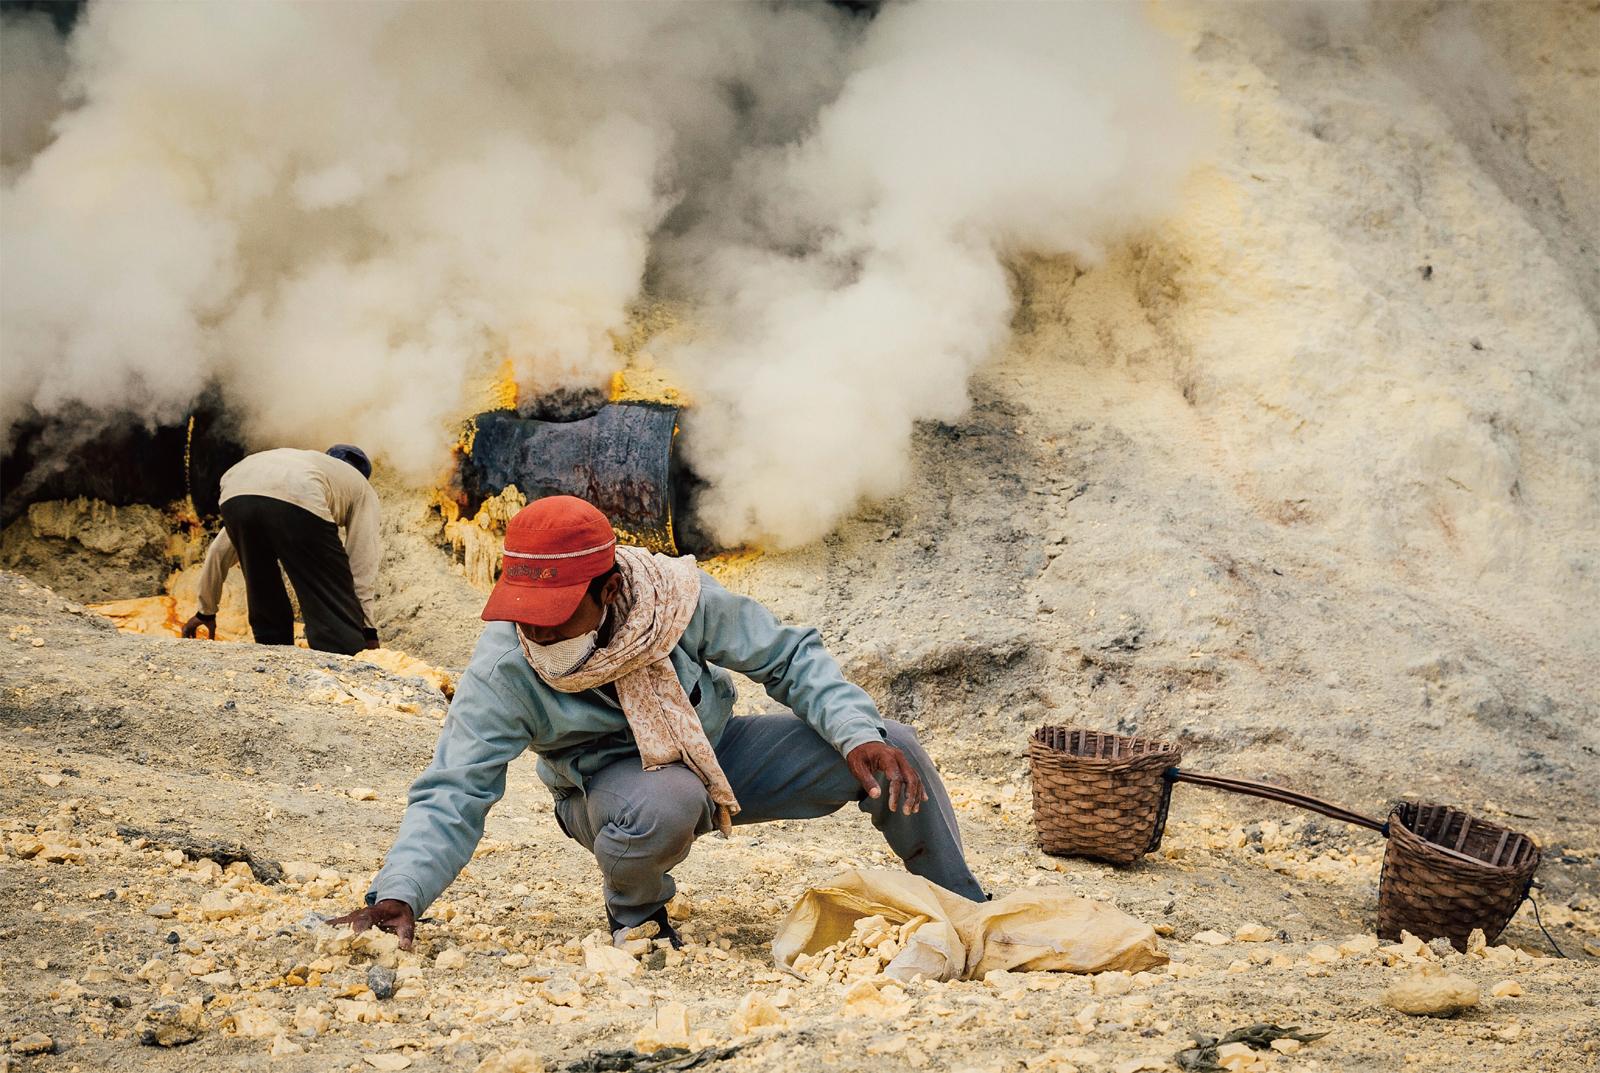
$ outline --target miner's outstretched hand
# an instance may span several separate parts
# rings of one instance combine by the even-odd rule
[[[206,628],[206,634],[209,639],[216,639],[216,616],[199,613],[195,613],[182,627],[182,637],[187,638],[196,638],[201,627]]]
[[[415,917],[410,905],[400,900],[386,899],[364,908],[327,921],[331,925],[349,924],[357,935],[371,927],[395,934],[399,937],[401,949],[411,949],[415,927]]]
[[[849,769],[871,798],[879,798],[883,791],[879,784],[880,774],[886,779],[889,793],[888,805],[890,812],[899,811],[907,815],[917,812],[928,797],[912,764],[901,750],[882,742],[868,742],[851,750],[846,759]]]

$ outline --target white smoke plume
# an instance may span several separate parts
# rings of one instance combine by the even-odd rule
[[[0,13],[0,176],[8,176],[24,165],[50,138],[50,125],[63,106],[62,89],[67,70],[67,58],[63,40],[46,14],[39,12]]]
[[[1107,245],[1171,204],[1196,144],[1174,84],[1180,57],[1127,4],[928,4],[891,7],[876,18],[853,61],[853,73],[803,142],[745,155],[719,202],[735,210],[677,242],[678,276],[694,280],[712,330],[673,357],[687,369],[699,404],[690,445],[694,467],[712,486],[702,510],[717,539],[791,545],[818,538],[861,499],[892,493],[905,479],[913,422],[957,417],[965,409],[967,376],[1002,341],[1012,305],[1001,258],[1015,252],[1063,253],[1093,263]]]
[[[54,119],[53,137],[0,185],[0,424],[77,407],[174,422],[207,387],[218,386],[253,444],[359,442],[413,479],[433,477],[446,460],[452,422],[474,404],[467,385],[509,355],[530,392],[601,384],[618,362],[612,342],[652,265],[662,286],[696,298],[697,343],[662,355],[690,384],[692,462],[711,483],[706,516],[720,539],[792,544],[818,537],[862,497],[890,493],[902,478],[912,422],[961,412],[967,374],[1003,337],[1010,303],[1000,259],[1013,250],[1062,251],[1086,258],[1164,205],[1187,160],[1171,50],[1129,4],[894,5],[869,22],[824,5],[692,4],[93,4],[69,40],[71,109]],[[0,94],[9,117],[57,61],[27,59],[8,20]]]

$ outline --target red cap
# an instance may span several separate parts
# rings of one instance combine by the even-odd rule
[[[501,576],[492,591],[481,617],[487,621],[511,621],[539,626],[556,626],[568,620],[578,607],[590,581],[614,565],[616,537],[605,514],[582,499],[565,495],[542,498],[523,508],[511,520],[507,528]]]

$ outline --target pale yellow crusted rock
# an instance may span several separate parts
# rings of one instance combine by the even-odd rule
[[[761,1028],[782,1028],[787,1026],[788,1020],[770,998],[760,992],[751,992],[744,996],[730,1020],[730,1028],[737,1034],[749,1034]]]
[[[363,1061],[369,1066],[383,1073],[397,1073],[408,1068],[412,1065],[412,1059],[402,1054],[391,1052],[363,1055]]]
[[[1475,982],[1459,975],[1439,972],[1418,972],[1392,984],[1384,993],[1384,1002],[1391,1007],[1409,1015],[1450,1016],[1479,1003],[1479,989]]]
[[[596,944],[585,944],[583,951],[585,967],[591,973],[624,977],[636,976],[641,970],[640,964],[628,951],[611,946]]]
[[[687,1008],[682,1003],[670,1002],[658,1008],[651,1018],[635,1037],[634,1047],[643,1053],[650,1054],[668,1047],[687,1048],[694,1046],[691,1023]]]
[[[476,1067],[474,1073],[545,1073],[546,1068],[542,1059],[536,1052],[525,1048],[518,1048],[507,1052],[487,1058]]]

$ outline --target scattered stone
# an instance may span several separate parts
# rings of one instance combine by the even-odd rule
[[[1479,987],[1474,981],[1456,974],[1418,972],[1394,983],[1384,993],[1384,1002],[1391,1007],[1409,1015],[1421,1015],[1447,1017],[1474,1006],[1479,1002]]]
[[[460,948],[452,947],[437,954],[435,958],[435,964],[437,968],[448,971],[463,968],[466,962],[466,954]]]
[[[1523,993],[1523,989],[1518,982],[1509,979],[1500,981],[1493,986],[1490,991],[1491,996],[1499,998],[1506,997],[1520,997]]]
[[[215,972],[206,974],[200,977],[201,981],[212,987],[219,989],[230,989],[237,986],[237,980],[233,973],[225,969]]]
[[[1271,941],[1278,935],[1274,930],[1263,925],[1253,923],[1240,926],[1234,934],[1234,941],[1252,943]]]
[[[186,858],[190,860],[211,860],[223,868],[238,861],[246,864],[257,881],[269,885],[282,881],[284,868],[275,860],[259,856],[238,842],[197,838],[185,832],[166,828],[146,829],[118,824],[116,830],[119,837],[129,841],[143,839],[148,846],[167,850],[179,856],[169,863],[179,864]]]
[[[1145,1057],[1124,1060],[1116,1063],[1112,1068],[1114,1073],[1145,1073],[1145,1071],[1162,1071],[1168,1069],[1168,1064],[1165,1058]]]
[[[643,1054],[653,1054],[665,1048],[675,1048],[690,1049],[694,1043],[691,1033],[691,1024],[687,1008],[681,1003],[669,1002],[656,1009],[651,1019],[636,1036],[634,1046]]]
[[[490,1056],[477,1066],[475,1073],[545,1073],[546,1068],[542,1059],[536,1052],[525,1048],[518,1048],[498,1055]]]
[[[904,1001],[904,991],[895,984],[887,984],[880,988],[876,981],[870,978],[860,980],[849,987],[844,994],[840,1012],[843,1016],[864,1016],[887,1019],[909,1010],[909,1003]]]
[[[577,1007],[582,1005],[583,999],[582,990],[574,980],[565,976],[556,976],[540,984],[537,990],[539,995],[553,1006],[564,1007]]]
[[[1339,951],[1328,945],[1323,944],[1312,947],[1307,953],[1307,959],[1313,963],[1324,964],[1330,964],[1338,961],[1340,957]]]
[[[225,891],[216,890],[206,893],[200,900],[199,905],[203,918],[208,921],[219,920],[238,915],[242,908],[232,900]]]
[[[378,795],[374,789],[369,787],[356,787],[349,790],[348,794],[351,799],[358,801],[374,801],[378,799]]]
[[[412,1065],[412,1059],[402,1054],[394,1052],[363,1055],[364,1062],[369,1066],[384,1073],[397,1073],[408,1068]]]
[[[51,788],[59,787],[63,780],[61,775],[54,773],[38,773],[36,776],[37,780],[45,786]]]
[[[159,919],[171,919],[175,914],[175,910],[170,904],[162,902],[154,904],[149,907],[144,911],[146,915]]]
[[[141,1044],[149,1046],[172,1047],[190,1043],[199,1038],[205,1027],[202,1000],[196,998],[182,1004],[171,1000],[157,1002],[144,1014],[136,1029],[137,1038]]]
[[[1297,1039],[1289,1038],[1281,1038],[1270,1042],[1271,1049],[1281,1054],[1292,1055],[1299,1053],[1303,1048],[1303,1043]]]
[[[1369,934],[1353,937],[1339,945],[1338,952],[1342,957],[1359,956],[1376,951],[1379,945],[1379,941],[1376,936]]]
[[[1091,977],[1091,990],[1097,997],[1109,997],[1127,994],[1133,987],[1132,978],[1129,973],[1117,971],[1101,973]]]
[[[787,1026],[787,1019],[767,995],[752,991],[741,1000],[730,1022],[731,1029],[737,1034],[749,1034],[760,1028],[782,1028]]]
[[[38,839],[27,835],[14,835],[10,840],[9,845],[11,853],[22,860],[32,859],[44,851],[45,847],[44,843]]]
[[[375,964],[369,968],[366,977],[367,985],[378,1000],[388,1000],[394,995],[396,987],[396,971],[392,968]]]
[[[41,1032],[30,1032],[14,1040],[11,1044],[11,1052],[18,1055],[36,1055],[54,1052],[55,1044],[51,1037]]]
[[[231,1017],[235,1034],[240,1037],[265,1039],[277,1037],[283,1033],[283,1026],[273,1014],[268,1011],[253,1006],[232,1013]]]
[[[1225,945],[1231,941],[1229,937],[1213,930],[1207,929],[1193,935],[1191,941],[1213,946]]]
[[[628,952],[609,945],[590,944],[583,947],[585,968],[592,973],[626,977],[637,975],[641,969],[638,961]]]
[[[281,1034],[275,1037],[270,1048],[270,1056],[276,1058],[304,1054],[305,1048],[293,1041],[286,1035]]]

